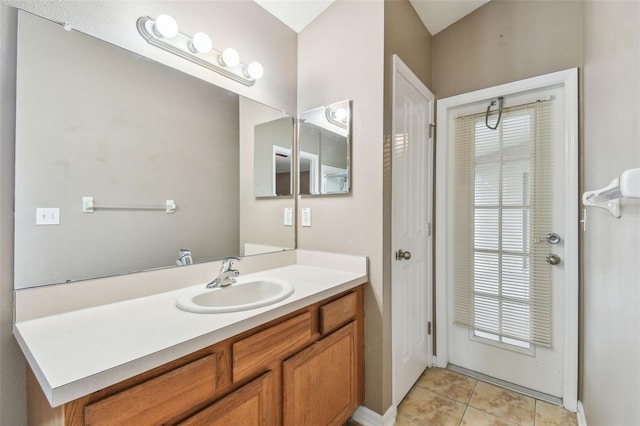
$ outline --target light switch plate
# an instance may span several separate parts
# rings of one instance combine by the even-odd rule
[[[302,208],[302,212],[301,225],[304,227],[310,227],[311,225],[311,208]]]
[[[293,226],[293,208],[284,208],[284,225],[287,226]]]
[[[36,225],[60,225],[60,208],[36,208]]]

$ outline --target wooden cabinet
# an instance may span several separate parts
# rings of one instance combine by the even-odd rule
[[[359,405],[358,394],[359,377],[358,376],[357,361],[358,348],[356,322],[352,322],[285,361],[283,367],[283,404],[284,408],[283,421],[284,426],[313,425],[343,425]]]
[[[216,360],[214,355],[210,355],[111,396],[85,406],[84,413],[85,423],[90,425],[133,424],[165,424],[181,414],[181,409],[175,411],[175,407],[185,407],[196,406],[205,402],[215,395],[215,364]]]
[[[28,377],[28,398],[29,424],[34,425],[157,425],[164,424],[195,425],[266,425],[342,425],[363,401],[363,285],[342,294],[314,304],[221,342],[56,408],[50,408],[31,371]]]
[[[274,392],[274,381],[273,372],[269,372],[245,385],[189,418],[178,424],[182,426],[276,426],[276,414]]]
[[[314,335],[312,327],[311,311],[303,313],[241,340],[233,344],[232,348],[233,356],[233,380],[238,381],[254,376],[267,369],[274,360],[281,360],[303,348],[313,341]]]

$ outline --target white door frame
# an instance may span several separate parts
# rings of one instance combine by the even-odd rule
[[[396,126],[395,99],[397,91],[396,84],[396,76],[400,75],[404,78],[423,96],[430,102],[429,121],[433,120],[435,105],[435,96],[417,77],[403,61],[395,54],[393,55],[392,110],[392,136],[396,133]],[[392,390],[392,397],[394,406],[399,405],[401,401],[396,401],[396,365],[397,347],[393,333],[394,325],[393,303],[392,305]],[[428,322],[432,324],[433,320],[432,304],[433,298],[433,277],[429,276],[426,293],[427,297],[426,303]],[[427,366],[433,366],[433,347],[432,335],[429,335],[427,328],[427,323],[415,326],[423,326],[425,335],[428,340],[428,362]],[[429,241],[429,251],[428,251],[425,264],[429,274],[433,269],[433,248],[432,241]],[[430,150],[431,184],[433,185],[434,160],[433,151],[433,138],[429,137],[431,140]],[[394,265],[393,255],[398,248],[393,246],[395,239],[392,234],[392,284],[393,287]],[[433,221],[433,198],[428,203],[431,210],[429,220]],[[432,186],[429,196],[432,196],[434,188]]]
[[[451,265],[448,261],[452,255],[447,243],[450,210],[452,201],[447,192],[447,180],[453,159],[448,155],[449,127],[449,111],[458,106],[531,90],[536,90],[552,86],[562,87],[565,93],[564,116],[564,156],[566,160],[564,180],[566,195],[564,203],[564,219],[566,226],[564,242],[565,246],[564,263],[564,307],[563,330],[564,357],[563,364],[563,406],[574,413],[577,409],[578,365],[578,309],[579,303],[578,280],[578,209],[579,205],[578,182],[578,69],[574,68],[438,100],[437,105],[437,125],[438,133],[436,153],[436,302],[436,334],[437,350],[436,365],[445,368],[449,360],[448,345],[448,277],[451,272]]]
[[[293,166],[292,157],[292,150],[275,144],[272,145],[273,150],[272,159],[272,195],[274,196],[278,195],[276,190],[277,174],[277,159],[279,153],[288,157],[290,162],[290,173],[292,174],[291,166]],[[292,183],[293,185],[293,179],[290,179],[290,193],[293,193]]]
[[[310,165],[309,192],[311,194],[319,194],[319,187],[318,183],[319,179],[319,155],[303,151],[299,151],[298,155],[299,157],[299,163],[301,159],[310,160]],[[298,174],[301,170],[300,164],[298,166]]]

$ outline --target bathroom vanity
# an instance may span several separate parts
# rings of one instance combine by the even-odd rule
[[[30,424],[74,425],[92,424],[281,425],[342,425],[363,401],[363,306],[364,284],[367,280],[365,258],[297,251],[296,263],[251,274],[262,279],[280,279],[293,283],[296,291],[286,299],[272,305],[246,311],[216,314],[200,314],[181,311],[174,303],[188,288],[16,322],[16,337],[29,362],[28,387]]]

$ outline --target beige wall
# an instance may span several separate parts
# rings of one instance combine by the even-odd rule
[[[582,45],[582,1],[545,1],[531,0],[525,1],[493,0],[433,37],[433,90],[437,99],[556,71],[581,66]]]
[[[348,196],[309,198],[299,198],[299,207],[311,207],[312,227],[298,227],[298,248],[315,249],[368,256],[370,282],[367,286],[365,301],[365,337],[366,341],[365,360],[365,405],[381,414],[390,406],[390,357],[389,324],[384,322],[383,312],[388,303],[383,294],[382,265],[382,160],[383,78],[383,3],[378,1],[362,2],[338,0],[299,34],[298,69],[298,111],[301,112],[346,99],[353,99],[352,194]]]
[[[26,425],[26,398],[25,361],[12,334],[13,322],[13,238],[14,166],[15,102],[15,67],[16,49],[15,36],[17,29],[17,13],[8,10],[4,5],[0,3],[0,425]]]
[[[604,209],[588,208],[587,230],[583,235],[583,263],[582,338],[582,398],[589,426],[638,424],[638,402],[640,398],[640,243],[640,200],[625,199],[621,203],[621,219],[614,219]],[[585,1],[584,6],[583,171],[585,191],[602,188],[626,169],[640,167],[640,3],[636,1]]]
[[[0,6],[0,310],[0,425],[18,425],[26,423],[26,408],[24,362],[12,335],[13,299],[13,234],[14,152],[16,37],[16,6],[54,20],[71,22],[75,28],[159,61],[282,110],[296,111],[296,79],[297,39],[296,34],[263,9],[252,2],[220,1],[208,2],[160,1],[128,2],[104,1],[79,2],[75,1],[57,1],[1,0]],[[262,62],[266,75],[253,88],[247,88],[175,57],[149,45],[139,36],[135,28],[136,18],[146,15],[156,16],[162,13],[171,13],[186,32],[192,34],[199,30],[208,32],[213,37],[215,47],[232,45],[240,52],[241,57]]]
[[[396,53],[412,71],[428,88],[432,84],[432,37],[427,30],[408,0],[389,0],[384,2],[384,35],[385,69],[387,73],[390,69],[390,56]],[[389,80],[385,80],[385,87],[389,86]],[[390,103],[385,101],[385,107]],[[385,113],[385,118],[391,117]]]

